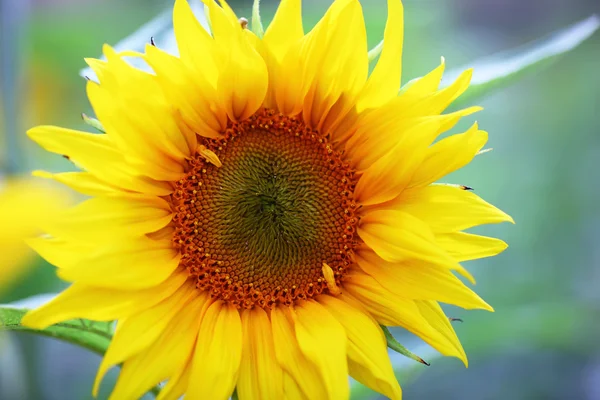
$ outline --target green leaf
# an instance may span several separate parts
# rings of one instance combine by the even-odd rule
[[[264,29],[261,18],[260,13],[260,0],[254,0],[252,9],[251,28],[253,33],[258,37],[262,39],[264,35]]]
[[[112,337],[112,326],[108,323],[104,323],[81,320],[72,320],[57,324],[41,330],[29,328],[21,325],[21,319],[28,310],[8,307],[4,306],[0,308],[0,331],[16,331],[27,332],[50,337],[65,341],[85,348],[98,354],[103,355],[108,347]]]
[[[100,121],[94,118],[88,116],[84,113],[82,113],[81,116],[84,122],[88,125],[92,127],[101,133],[105,133],[105,130]]]
[[[0,332],[5,331],[14,331],[25,332],[55,338],[87,349],[100,355],[104,355],[107,350],[112,338],[113,332],[113,322],[99,322],[80,319],[67,321],[53,325],[44,329],[33,329],[21,325],[21,320],[28,310],[24,308],[17,308],[13,305],[0,305]],[[160,391],[159,385],[152,388],[149,392],[156,397]],[[24,302],[30,301],[27,298]],[[37,302],[37,298],[32,301]]]
[[[525,74],[539,70],[547,66],[578,46],[592,35],[600,26],[600,19],[596,14],[554,33],[545,38],[537,40],[512,50],[499,53],[468,64],[463,67],[449,71],[445,75],[441,86],[446,86],[455,80],[461,72],[472,67],[474,71],[470,87],[466,92],[454,102],[452,108],[461,108],[472,104],[478,99],[497,89],[510,85]]]
[[[380,325],[383,331],[387,342],[387,346],[391,349],[402,355],[420,363],[428,366],[431,365],[420,357],[411,352],[398,342],[393,336],[389,330],[386,326]]]

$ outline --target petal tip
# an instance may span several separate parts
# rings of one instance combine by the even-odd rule
[[[491,313],[495,312],[495,309],[493,307],[483,300],[482,299],[482,304],[481,309],[486,311],[493,312]]]

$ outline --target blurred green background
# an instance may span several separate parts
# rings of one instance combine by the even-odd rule
[[[478,281],[476,289],[497,311],[493,313],[447,309],[451,316],[465,319],[455,327],[471,360],[467,370],[455,359],[433,358],[429,368],[416,364],[410,373],[399,374],[406,399],[600,399],[600,106],[600,33],[552,65],[482,99],[479,103],[486,109],[458,127],[464,129],[476,119],[489,134],[493,152],[477,157],[471,165],[445,180],[474,187],[478,194],[512,215],[518,224],[483,227],[477,231],[507,240],[510,248],[498,257],[466,263]],[[41,167],[56,171],[73,168],[65,159],[45,153],[27,140],[24,131],[35,124],[56,124],[84,130],[80,112],[92,113],[85,97],[85,82],[77,73],[84,66],[83,57],[98,57],[102,43],[115,44],[172,3],[165,0],[3,0],[2,24],[17,23],[12,37],[0,37],[3,73],[14,67],[18,80],[2,81],[2,127],[18,131],[21,172]],[[436,67],[442,54],[449,68],[458,67],[474,59],[521,45],[600,11],[599,0],[405,0],[404,83]],[[0,337],[0,399],[91,399],[90,389],[100,358],[80,348],[45,338],[13,334]],[[0,304],[42,293],[56,292],[67,285],[56,278],[52,267],[38,259],[33,267],[6,292],[0,294]],[[385,0],[363,0],[363,6],[371,47],[381,39],[386,15]],[[303,0],[307,29],[321,16],[330,1]],[[250,16],[251,0],[229,0],[239,16]],[[263,19],[271,20],[276,1],[263,0]],[[117,372],[113,370],[99,397],[106,398]],[[417,351],[423,347],[408,336],[404,342]],[[6,135],[0,134],[0,148],[4,148]],[[0,165],[9,162],[2,151]]]

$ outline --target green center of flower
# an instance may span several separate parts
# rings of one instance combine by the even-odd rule
[[[218,167],[210,163],[200,154],[190,161],[190,171],[177,185],[173,200],[176,209],[174,242],[182,254],[182,264],[197,281],[197,286],[218,298],[246,308],[257,306],[268,308],[278,303],[290,305],[297,299],[305,299],[321,293],[336,285],[347,268],[357,240],[355,229],[358,219],[355,214],[357,206],[352,198],[355,181],[354,173],[325,139],[316,132],[306,128],[300,120],[277,115],[269,110],[263,110],[245,122],[230,124],[223,139],[206,141],[203,145],[217,155],[222,165]],[[324,265],[332,269],[335,282],[325,279],[323,272]]]

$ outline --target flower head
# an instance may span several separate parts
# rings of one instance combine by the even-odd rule
[[[206,0],[212,33],[203,30],[185,0],[175,1],[174,24],[180,57],[173,56],[149,44],[143,53],[117,53],[107,46],[103,49],[108,61],[88,60],[101,82],[88,82],[88,96],[106,134],[93,134],[46,126],[33,128],[28,135],[49,151],[66,155],[84,170],[51,177],[91,197],[66,213],[46,230],[50,236],[31,243],[36,250],[58,268],[58,275],[74,284],[52,302],[28,314],[23,323],[37,328],[68,319],[118,320],[115,336],[102,362],[95,390],[108,367],[124,364],[112,398],[137,398],[158,382],[169,379],[159,398],[228,398],[235,389],[241,399],[348,398],[348,374],[386,396],[396,399],[402,394],[392,370],[381,325],[406,327],[444,354],[467,360],[463,349],[438,302],[491,310],[489,306],[453,273],[471,277],[458,262],[494,255],[506,248],[503,241],[461,232],[479,224],[511,221],[510,217],[460,186],[438,185],[432,183],[470,162],[488,139],[476,124],[466,132],[431,143],[477,107],[441,114],[469,85],[470,70],[445,89],[438,89],[444,63],[400,93],[403,12],[400,0],[389,0],[383,50],[370,75],[362,8],[357,0],[336,0],[313,30],[304,34],[299,0],[283,0],[263,37],[255,36],[225,3]],[[155,72],[147,73],[129,66],[123,56],[141,57]]]

